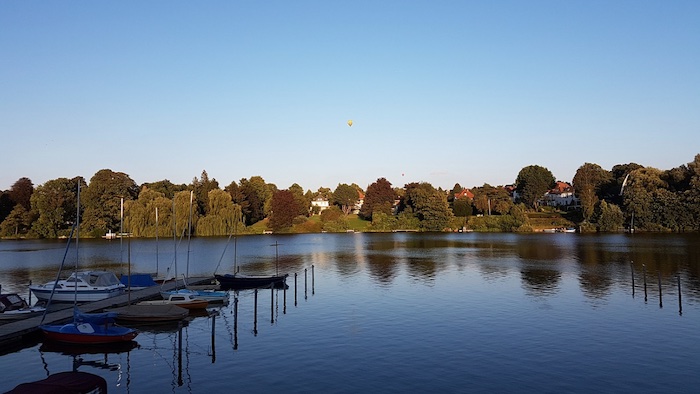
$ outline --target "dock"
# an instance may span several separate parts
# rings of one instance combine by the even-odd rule
[[[0,354],[4,353],[4,349],[20,343],[27,339],[34,337],[39,333],[39,324],[59,324],[70,321],[73,317],[73,303],[56,303],[51,305],[50,311],[46,313],[45,320],[41,322],[42,316],[36,316],[0,325]],[[178,280],[136,291],[98,301],[78,304],[81,312],[88,313],[100,312],[105,309],[120,307],[128,304],[150,299],[160,298],[160,292],[172,290],[176,288],[185,288],[183,280]],[[189,278],[186,282],[190,285],[200,285],[212,283],[215,278]]]

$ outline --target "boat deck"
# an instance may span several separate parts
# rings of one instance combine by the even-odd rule
[[[160,298],[160,292],[174,289],[177,287],[183,287],[185,283],[181,280],[164,283],[162,286],[153,286],[145,289],[133,291],[129,293],[99,301],[84,303],[79,305],[81,311],[85,313],[98,312],[108,308],[114,308],[124,306],[128,304],[155,298]],[[9,347],[14,343],[19,342],[36,335],[39,331],[38,327],[41,322],[42,316],[40,315],[0,325],[0,354],[4,353],[4,348]],[[69,321],[73,318],[73,304],[69,303],[52,304],[42,324],[57,324]],[[188,278],[187,283],[193,285],[200,285],[212,283],[214,278]]]

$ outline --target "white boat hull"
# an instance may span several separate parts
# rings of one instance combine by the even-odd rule
[[[98,301],[124,294],[124,291],[122,287],[115,287],[117,288],[112,288],[92,290],[80,290],[76,293],[73,289],[56,290],[53,295],[52,302],[72,302],[77,299],[77,302],[87,302]],[[30,286],[30,290],[39,300],[48,301],[51,295],[51,287],[42,285],[43,286]]]

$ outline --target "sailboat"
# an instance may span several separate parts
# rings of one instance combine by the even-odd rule
[[[234,274],[216,274],[215,278],[219,283],[222,290],[238,290],[260,288],[282,288],[287,285],[285,284],[288,274],[279,275],[278,262],[278,258],[277,247],[280,245],[276,242],[273,246],[276,247],[276,275],[250,275],[242,274],[238,271],[236,254],[237,254],[236,246],[237,246],[236,236],[234,236]]]
[[[90,314],[81,312],[77,307],[78,293],[78,286],[73,285],[74,296],[73,321],[66,324],[43,324],[38,326],[47,339],[68,343],[91,344],[100,344],[132,341],[139,333],[133,329],[116,325],[116,313],[111,312]],[[76,260],[74,273],[77,278],[78,268],[78,244],[80,228],[80,180],[77,189],[77,210],[76,221],[69,237],[66,249],[67,253],[74,230],[76,230]],[[49,304],[52,298],[53,293],[48,298]],[[46,312],[41,321],[46,317]],[[61,265],[65,262],[65,253],[64,260]]]
[[[228,303],[229,297],[229,293],[226,291],[219,291],[208,289],[193,289],[187,287],[187,277],[183,274],[183,283],[185,288],[166,291],[161,291],[161,295],[164,300],[171,300],[174,295],[177,300],[180,300],[182,296],[188,296],[185,298],[202,299],[211,302]],[[190,212],[188,224],[188,236],[187,267],[189,267],[189,260],[191,237],[192,215],[193,193],[192,191],[190,194]]]

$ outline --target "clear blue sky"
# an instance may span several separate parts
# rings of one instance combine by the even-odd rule
[[[363,188],[383,176],[395,186],[422,180],[449,190],[456,182],[466,187],[512,183],[523,166],[535,164],[548,168],[558,180],[571,181],[578,167],[589,161],[610,170],[614,165],[632,162],[665,170],[688,163],[700,152],[700,1],[251,1],[27,1],[0,1],[0,189],[8,189],[19,177],[29,177],[36,186],[54,178],[84,176],[89,180],[100,168],[124,172],[138,183],[166,180],[187,184],[204,170],[221,185],[258,175],[284,189],[296,182],[305,189],[334,188],[340,183],[356,183]]]

